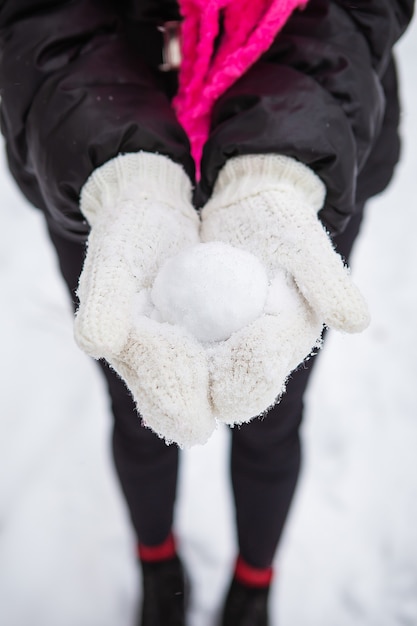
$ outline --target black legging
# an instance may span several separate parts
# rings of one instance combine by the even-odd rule
[[[293,496],[300,468],[300,452],[299,429],[303,411],[303,396],[316,358],[312,358],[292,375],[282,400],[262,418],[232,429],[231,474],[235,505],[238,540],[241,556],[254,567],[266,567],[271,564]],[[178,448],[174,445],[168,446],[151,431],[141,425],[132,399],[123,382],[104,362],[99,361],[107,381],[114,416],[113,445],[114,462],[129,509],[138,540],[147,545],[157,545],[166,538],[172,527],[178,468]],[[62,274],[70,290],[75,308],[78,302],[75,293],[85,253],[85,247],[50,232],[51,239],[57,251]],[[364,208],[359,206],[346,231],[333,240],[337,249],[347,260],[359,229]]]

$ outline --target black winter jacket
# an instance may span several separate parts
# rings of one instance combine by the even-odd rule
[[[93,170],[118,154],[143,150],[165,154],[182,165],[194,182],[194,167],[187,138],[169,103],[176,89],[176,74],[160,72],[162,41],[157,27],[160,22],[180,18],[175,0],[0,0],[0,60],[1,126],[5,139],[10,169],[23,193],[36,206],[43,209],[51,227],[73,239],[84,239],[89,229],[78,208],[79,191]],[[320,216],[331,232],[342,231],[357,204],[386,187],[398,158],[398,99],[392,48],[412,18],[413,0],[311,0],[304,11],[296,11],[268,51],[217,101],[213,112],[210,136],[204,148],[201,180],[195,191],[195,206],[200,206],[208,199],[218,173],[227,159],[235,155],[273,152],[291,156],[312,167],[327,185],[327,200]]]

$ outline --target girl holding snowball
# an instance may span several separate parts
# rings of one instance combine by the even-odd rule
[[[179,448],[205,443],[219,421],[236,427],[231,429],[231,471],[239,552],[219,622],[223,626],[266,626],[273,559],[295,489],[300,463],[299,426],[302,418],[303,397],[314,360],[306,360],[320,342],[323,326],[356,333],[368,326],[367,306],[344,265],[360,226],[366,200],[387,186],[399,155],[397,86],[392,48],[412,18],[413,0],[353,2],[346,0],[71,0],[3,0],[0,6],[0,50],[1,121],[11,171],[24,195],[43,213],[76,309],[75,338],[82,349],[98,360],[109,388],[114,418],[113,447],[115,465],[135,529],[143,578],[143,602],[137,624],[143,626],[180,626],[186,623],[184,571],[172,531]]]

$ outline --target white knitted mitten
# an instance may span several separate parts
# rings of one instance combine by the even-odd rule
[[[176,327],[150,319],[141,304],[145,300],[160,267],[166,260],[198,242],[199,218],[191,202],[191,183],[182,168],[164,156],[143,152],[119,156],[96,170],[83,187],[81,195],[81,210],[91,227],[84,266],[80,277],[78,293],[80,304],[75,321],[75,339],[84,351],[95,358],[105,358],[125,381],[135,400],[144,423],[165,439],[186,446],[206,441],[215,427],[208,400],[208,379],[207,356],[196,340]]]
[[[252,324],[233,334],[229,340],[211,348],[211,399],[216,417],[231,424],[242,422],[262,413],[273,404],[285,388],[285,382],[289,375],[311,352],[319,342],[323,325],[347,332],[360,332],[370,323],[367,306],[357,287],[353,284],[340,256],[336,253],[329,237],[317,216],[325,197],[325,187],[319,178],[306,166],[290,158],[278,155],[248,155],[234,158],[228,161],[219,174],[212,196],[201,212],[201,238],[202,242],[221,241],[246,250],[258,257],[266,267],[270,283],[270,294],[263,315]],[[290,288],[292,295],[282,308],[276,297],[283,282]]]

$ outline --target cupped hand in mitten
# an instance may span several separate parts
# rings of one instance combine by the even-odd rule
[[[310,169],[293,159],[278,155],[251,155],[231,159],[219,174],[212,197],[202,211],[201,241],[220,241],[250,252],[260,260],[266,269],[270,286],[268,299],[262,316],[211,350],[211,399],[216,417],[232,424],[242,422],[266,410],[283,391],[287,377],[311,352],[318,343],[324,325],[344,332],[361,332],[369,322],[367,306],[361,294],[352,281],[348,269],[334,249],[330,238],[317,216],[325,197],[325,186]],[[281,294],[286,292],[292,295],[286,301],[280,303]]]
[[[78,293],[80,302],[75,321],[75,337],[78,344],[86,353],[96,358],[105,358],[125,381],[135,400],[144,423],[165,439],[184,445],[205,442],[215,426],[208,400],[208,377],[206,355],[199,343],[178,328],[152,319],[143,307],[159,269],[166,260],[198,242],[199,218],[191,203],[191,183],[181,167],[164,156],[146,153],[119,156],[95,171],[85,185],[81,195],[81,209],[91,227],[84,266],[80,277]]]

